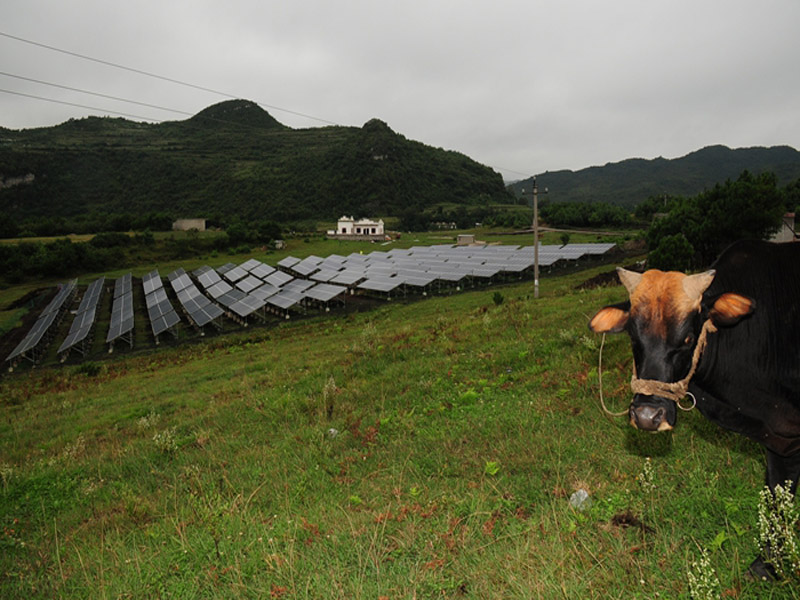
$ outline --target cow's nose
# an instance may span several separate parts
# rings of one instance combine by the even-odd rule
[[[665,431],[673,428],[668,422],[666,416],[666,410],[661,406],[641,405],[636,407],[632,406],[630,410],[630,416],[631,424],[636,428],[648,431]]]

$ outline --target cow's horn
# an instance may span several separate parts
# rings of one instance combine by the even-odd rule
[[[683,288],[688,297],[693,301],[699,301],[702,295],[711,284],[715,276],[715,270],[710,270],[705,272],[692,275],[685,277],[683,281]]]
[[[621,267],[617,267],[617,273],[620,280],[625,287],[630,295],[631,295],[642,279],[642,274],[640,273],[628,270]]]

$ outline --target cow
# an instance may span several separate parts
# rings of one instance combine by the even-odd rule
[[[600,333],[626,332],[631,338],[634,363],[632,383],[633,400],[627,413],[634,428],[651,431],[669,431],[675,427],[679,407],[688,410],[695,406],[704,417],[726,429],[736,432],[760,443],[766,450],[766,483],[770,490],[789,481],[792,493],[796,493],[800,471],[800,243],[777,244],[760,241],[740,241],[725,249],[708,271],[695,274],[649,270],[641,274],[618,267],[617,274],[629,293],[629,301],[600,309],[589,322],[590,330]],[[751,564],[750,572],[759,577],[774,576],[773,566],[760,557]]]

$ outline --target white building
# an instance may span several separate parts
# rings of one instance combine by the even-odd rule
[[[328,231],[328,237],[344,237],[352,239],[369,239],[382,238],[385,234],[383,220],[360,219],[356,220],[352,217],[343,216],[338,221],[336,231]]]
[[[192,229],[196,229],[199,231],[206,231],[206,219],[192,218],[190,219],[179,219],[173,222],[172,229],[179,231],[188,231]]]

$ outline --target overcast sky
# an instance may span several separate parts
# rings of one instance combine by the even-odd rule
[[[158,0],[2,0],[0,14],[0,125],[14,129],[47,126],[93,114],[126,113],[136,120],[177,120],[231,96],[255,100],[282,123],[298,129],[333,124],[358,127],[376,117],[409,139],[463,153],[513,179],[549,170],[576,169],[632,158],[678,157],[713,143],[736,147],[789,145],[800,149],[800,0],[486,0]],[[205,88],[189,87],[82,58],[77,54]],[[173,112],[58,88],[54,84],[167,108]],[[27,97],[21,94],[84,105],[89,109]]]

